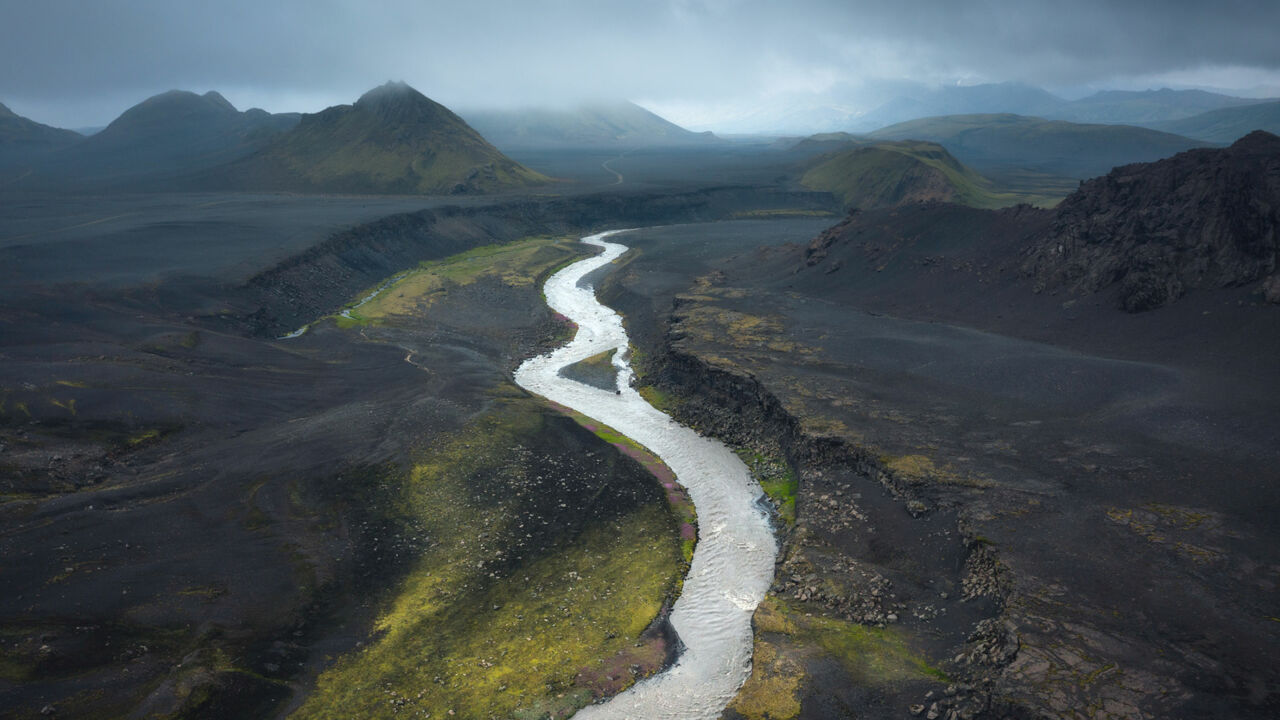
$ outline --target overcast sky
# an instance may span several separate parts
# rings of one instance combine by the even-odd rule
[[[364,91],[389,79],[403,80],[451,108],[564,103],[595,97],[632,99],[663,110],[684,123],[711,128],[718,118],[799,96],[839,95],[845,103],[873,105],[896,80],[941,84],[1015,81],[1038,85],[1071,97],[1108,88],[1211,87],[1259,97],[1280,95],[1280,0],[985,1],[731,0],[468,0],[0,0],[0,102],[38,121],[64,127],[100,126],[149,95],[170,89],[219,90],[239,108],[313,112],[333,104],[351,102]]]

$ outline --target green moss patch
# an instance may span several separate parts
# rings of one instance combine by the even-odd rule
[[[785,461],[751,450],[739,449],[735,451],[747,466],[773,504],[778,514],[778,518],[787,526],[794,526],[796,519],[796,497],[799,486],[797,477]]]
[[[885,686],[924,680],[941,684],[949,682],[947,676],[908,646],[904,632],[894,627],[877,628],[800,611],[772,593],[761,604],[754,615],[755,639],[755,660],[752,674],[729,707],[750,720],[785,720],[799,715],[803,687],[811,664],[828,659],[838,662],[848,675],[851,683],[867,687]]]
[[[428,308],[451,290],[474,283],[483,278],[495,279],[510,287],[531,286],[537,284],[559,268],[582,257],[586,250],[576,247],[570,238],[541,236],[526,238],[508,243],[486,245],[438,260],[423,262],[416,268],[363,291],[334,318],[339,327],[353,327],[385,322],[395,317],[412,315]]]
[[[581,429],[531,399],[497,398],[495,409],[449,440],[421,453],[391,510],[422,550],[405,579],[385,599],[371,641],[361,650],[339,658],[318,679],[316,690],[294,716],[302,718],[450,717],[565,717],[591,701],[614,694],[662,667],[670,651],[657,620],[674,597],[683,569],[678,525],[656,484],[630,462],[613,453],[564,452],[565,444],[595,444]]]

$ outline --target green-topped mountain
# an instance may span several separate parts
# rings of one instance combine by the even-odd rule
[[[630,102],[589,104],[570,109],[532,108],[508,110],[474,111],[465,113],[466,120],[492,143],[501,148],[524,149],[575,148],[615,148],[672,147],[706,145],[717,140],[710,132],[696,133],[685,129],[640,106]]]
[[[507,158],[453,112],[403,83],[388,83],[364,94],[352,105],[336,105],[318,113],[303,115],[297,126],[275,138],[261,151],[209,174],[209,185],[236,189],[311,192],[434,194],[493,191],[545,182],[547,178]]]
[[[828,191],[842,198],[847,206],[865,209],[934,201],[950,202],[981,208],[1005,207],[1023,202],[1049,204],[1055,199],[1002,190],[988,179],[960,162],[939,144],[925,141],[897,141],[857,145],[816,158],[800,180],[809,189]]]
[[[895,124],[870,133],[871,138],[881,140],[924,140],[939,143],[961,161],[981,170],[1015,168],[1084,180],[1103,174],[1120,165],[1158,160],[1192,148],[1206,146],[1203,142],[1151,129],[1119,125],[1083,124],[1010,114],[978,114],[932,117]]]

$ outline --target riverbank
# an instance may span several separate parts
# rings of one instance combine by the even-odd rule
[[[770,597],[792,613],[792,618],[756,615],[757,653],[766,658],[756,693],[745,687],[729,716],[823,718],[846,712],[947,717],[1267,717],[1274,705],[1267,654],[1277,641],[1262,600],[1274,574],[1274,532],[1261,513],[1274,502],[1274,445],[1264,442],[1278,416],[1259,409],[1273,398],[1274,373],[1259,372],[1266,342],[1243,331],[1275,319],[1241,290],[1202,294],[1156,316],[1136,319],[1097,304],[1043,297],[963,260],[949,261],[923,285],[893,282],[918,271],[882,269],[850,256],[838,274],[804,273],[802,247],[757,253],[748,246],[779,241],[718,225],[647,230],[632,239],[641,252],[601,290],[606,302],[624,311],[646,373],[678,418],[728,441],[787,458],[797,476],[797,521]],[[845,659],[807,628],[832,620],[900,639],[932,668],[912,677],[859,674],[854,656],[893,657],[887,646],[870,643]],[[913,269],[927,261],[908,254],[900,263]],[[957,315],[994,332],[967,329]]]

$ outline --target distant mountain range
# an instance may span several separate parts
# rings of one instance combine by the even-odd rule
[[[150,98],[127,110],[107,127],[59,155],[54,171],[75,177],[78,181],[154,184],[169,182],[198,170],[214,167],[248,155],[265,145],[272,137],[297,125],[301,115],[296,113],[270,114],[257,108],[241,112],[216,91],[203,94],[174,90]]]
[[[839,129],[869,131],[913,119],[950,115],[989,113],[1011,113],[1030,116],[1051,117],[1066,102],[1042,89],[1015,83],[1001,83],[966,86],[946,86],[926,89],[897,97],[852,121],[849,126]]]
[[[1122,125],[1082,124],[1009,114],[979,114],[932,117],[896,124],[868,134],[874,140],[925,140],[939,143],[962,161],[980,170],[1001,170],[1016,168],[1084,180],[1104,173],[1119,165],[1157,160],[1191,148],[1205,146],[1203,142],[1150,129]]]
[[[1224,144],[1231,143],[1255,130],[1261,130],[1280,135],[1280,100],[1262,103],[1217,109],[1187,118],[1151,124],[1152,128],[1205,141]]]
[[[1046,117],[1085,123],[1100,123],[1141,125],[1180,119],[1223,108],[1250,105],[1260,101],[1197,90],[1174,90],[1166,88],[1158,90],[1138,91],[1102,91],[1081,99],[1064,103],[1044,114]]]
[[[717,141],[711,132],[693,133],[629,101],[605,104],[586,105],[571,109],[532,108],[511,110],[472,111],[462,113],[467,122],[498,148],[518,150],[523,149],[606,148],[619,149],[702,146]]]
[[[304,192],[421,193],[485,192],[543,182],[548,179],[508,159],[452,112],[403,83],[390,83],[366,93],[353,105],[336,106],[314,114],[271,114],[257,108],[241,112],[219,94],[170,91],[147,99],[127,111],[101,131],[89,137],[40,125],[7,111],[0,113],[0,183],[45,190],[280,190]]]
[[[111,190],[182,190],[243,189],[309,192],[416,193],[489,192],[539,183],[548,179],[508,158],[502,151],[711,147],[720,141],[710,133],[693,133],[633,103],[595,104],[574,108],[468,112],[468,121],[402,83],[390,83],[363,95],[357,102],[311,114],[240,111],[218,93],[165,92],[133,106],[105,128],[87,137],[28,120],[0,105],[0,185],[34,189]],[[783,102],[752,117],[752,122],[837,124],[844,130],[863,127],[869,134],[829,133],[792,143],[789,151],[798,158],[844,149],[850,142],[925,141],[940,144],[956,160],[1008,189],[1039,185],[1042,196],[1062,197],[1078,179],[1094,177],[1126,163],[1151,161],[1209,143],[1227,144],[1253,130],[1280,131],[1280,101],[1261,102],[1201,91],[1106,91],[1070,102],[1035,87],[1005,83],[942,87],[894,86],[896,94],[873,112],[859,115],[846,107]],[[871,164],[907,162],[900,147]],[[865,152],[853,165],[861,168],[873,154]],[[977,198],[971,186],[959,196]]]
[[[1017,83],[998,83],[963,86],[931,86],[900,84],[875,91],[881,98],[869,106],[860,89],[838,88],[821,95],[798,95],[782,98],[727,119],[717,129],[723,132],[775,134],[808,134],[839,131],[868,132],[890,125],[925,117],[967,114],[1013,114],[1076,122],[1139,125],[1149,126],[1180,120],[1214,110],[1258,104],[1268,100],[1242,98],[1197,90],[1102,91],[1078,100],[1066,100],[1039,88]]]

